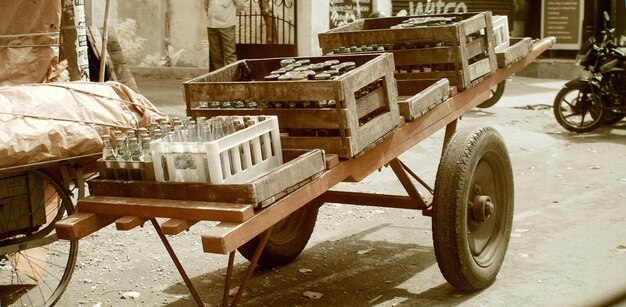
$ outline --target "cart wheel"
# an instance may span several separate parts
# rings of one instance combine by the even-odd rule
[[[24,175],[12,177],[13,183],[4,181],[3,187],[12,188],[23,186],[17,182],[26,180],[31,188],[27,193],[30,197],[14,197],[2,199],[3,211],[0,215],[0,229],[16,229],[15,225],[33,225],[33,216],[42,216],[38,223],[41,227],[22,227],[20,231],[15,232],[10,236],[3,236],[0,242],[0,299],[2,304],[26,306],[52,306],[57,302],[65,290],[72,275],[77,255],[78,241],[58,240],[54,228],[54,223],[63,217],[73,213],[74,209],[72,202],[65,190],[45,171],[34,170],[28,172]],[[24,206],[28,206],[28,201],[24,198],[30,198],[32,213],[25,214]],[[20,194],[14,190],[7,192],[13,195]]]
[[[491,88],[491,96],[486,100],[477,106],[479,108],[488,108],[496,104],[501,98],[504,92],[506,83],[506,79],[502,81],[495,86]]]
[[[478,290],[486,288],[494,282],[505,256],[511,231],[513,212],[513,176],[509,156],[502,138],[493,128],[484,126],[477,129],[464,129],[455,134],[445,151],[438,168],[434,193],[433,232],[434,249],[440,270],[447,281],[455,287],[462,290]]]
[[[303,250],[308,242],[313,231],[317,217],[319,205],[311,202],[278,223],[274,226],[269,239],[258,261],[258,264],[265,267],[271,268],[287,264],[294,260]],[[246,259],[251,260],[262,236],[258,236],[241,246],[238,250]]]

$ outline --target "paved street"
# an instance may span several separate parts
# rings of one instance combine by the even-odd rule
[[[255,272],[241,306],[420,306],[443,305],[479,306],[590,306],[626,293],[626,121],[583,135],[568,133],[555,122],[551,107],[553,98],[565,81],[514,77],[508,80],[504,98],[490,109],[473,109],[461,119],[459,127],[482,124],[492,126],[503,135],[512,159],[515,184],[515,209],[513,230],[506,259],[494,285],[481,292],[469,293],[457,291],[444,280],[437,265],[432,242],[431,219],[416,211],[327,204],[321,208],[315,231],[304,252],[289,265],[273,270],[260,269]],[[129,232],[117,232],[110,226],[81,241],[77,270],[59,306],[111,306],[193,306],[193,300],[151,227],[138,228]],[[185,233],[171,238],[172,244],[205,303],[219,306],[227,257],[203,253],[199,237],[209,225],[200,223]],[[426,181],[433,186],[444,132],[440,131],[399,157]],[[139,81],[140,91],[160,109],[169,114],[183,115],[185,109],[179,80],[171,81]],[[338,189],[402,194],[402,188],[388,167],[355,184],[339,184]],[[247,262],[237,254],[235,273],[238,278],[243,275]],[[137,299],[124,299],[121,295],[130,291],[141,293]],[[305,291],[323,294],[319,300],[303,297]]]

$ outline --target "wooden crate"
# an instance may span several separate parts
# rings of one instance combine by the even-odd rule
[[[97,162],[97,167],[99,174],[99,178],[103,179],[120,180],[154,181],[155,179],[154,167],[152,162],[140,161],[105,161],[100,158]]]
[[[19,173],[8,175],[0,175],[0,222],[0,238],[5,238],[20,232],[28,231],[30,229],[35,229],[46,222],[45,207],[46,202],[50,202],[57,201],[57,198],[49,199],[43,199],[50,196],[51,191],[44,191],[44,183],[41,177],[37,176],[32,173]]]
[[[191,183],[173,182],[139,181],[130,181],[96,178],[88,181],[90,195],[97,196],[125,197],[143,199],[159,199],[193,201],[203,201],[217,204],[222,203],[230,203],[252,205],[256,208],[262,208],[291,192],[312,179],[327,167],[323,150],[317,149],[300,155],[269,172],[250,182],[233,184]],[[286,159],[294,155],[285,155]],[[194,217],[185,217],[192,220]],[[104,212],[110,214],[114,212]]]
[[[528,55],[532,48],[532,39],[528,37],[523,38],[519,37],[517,38],[510,38],[510,46],[502,52],[497,52],[496,55],[498,66],[500,68],[505,68],[510,66]]]
[[[480,78],[496,71],[496,58],[494,50],[494,41],[491,12],[475,13],[428,15],[442,17],[455,17],[463,19],[451,25],[416,28],[390,29],[390,27],[401,23],[414,16],[362,19],[318,35],[320,44],[325,54],[332,53],[336,48],[367,45],[391,45],[389,52],[393,52],[396,69],[396,78],[401,79],[430,79],[437,80],[443,78],[449,78],[450,84],[462,90],[470,86]]]
[[[280,67],[280,59],[241,60],[216,71],[183,83],[184,94],[187,107],[187,115],[194,117],[202,116],[209,117],[220,115],[277,115],[281,131],[281,144],[284,149],[311,149],[320,148],[344,158],[354,157],[361,153],[369,146],[382,138],[399,125],[399,118],[393,58],[392,54],[366,54],[360,55],[296,58],[296,60],[308,59],[313,63],[319,63],[331,60],[356,63],[356,68],[334,80],[315,81],[311,80],[297,81],[262,81],[264,77]],[[216,109],[200,108],[200,101],[237,101],[235,100],[262,102],[294,102],[332,100],[337,101],[336,108],[256,108]],[[241,81],[240,66],[244,63],[248,65],[255,81]],[[365,96],[354,94],[380,80],[382,85]],[[328,133],[311,135],[310,131],[323,131]]]

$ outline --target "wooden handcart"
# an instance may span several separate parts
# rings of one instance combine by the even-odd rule
[[[100,153],[37,163],[0,168],[0,267],[0,300],[3,305],[38,306],[52,306],[58,301],[69,283],[75,265],[79,243],[75,240],[59,240],[54,227],[54,223],[74,213],[74,202],[85,195],[85,174],[94,173],[96,161]]]
[[[422,214],[433,217],[433,239],[438,264],[445,278],[455,287],[467,290],[485,289],[495,280],[508,246],[513,214],[513,180],[509,156],[501,136],[491,127],[457,130],[457,119],[489,97],[491,87],[528,65],[555,42],[552,37],[534,43],[530,51],[493,73],[482,77],[463,91],[458,91],[444,80],[431,82],[430,86],[398,86],[401,113],[405,119],[396,128],[350,159],[338,159],[346,150],[333,154],[314,149],[284,150],[285,165],[251,182],[244,184],[214,184],[131,181],[100,179],[90,181],[92,195],[78,201],[77,212],[55,224],[59,238],[78,240],[114,222],[118,230],[129,230],[148,221],[154,226],[198,305],[202,306],[202,301],[183,269],[165,235],[175,235],[202,221],[220,221],[217,225],[207,230],[201,237],[204,252],[229,255],[222,305],[237,305],[256,264],[272,267],[289,263],[301,253],[309,239],[316,221],[318,208],[325,203],[335,203],[421,210]],[[442,128],[446,131],[435,186],[430,187],[398,159],[400,155]],[[341,182],[358,182],[384,166],[390,166],[406,191],[407,196],[337,191],[330,189]],[[228,302],[236,250],[251,261],[233,300]],[[422,196],[415,185],[416,180],[432,194],[432,198]],[[193,107],[188,105],[188,112],[200,116]],[[156,217],[168,219],[160,225]]]

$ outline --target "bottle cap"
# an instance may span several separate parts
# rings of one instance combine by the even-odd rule
[[[280,61],[280,63],[281,67],[285,67],[295,62],[295,59],[291,58],[286,58],[288,59],[284,59]]]

